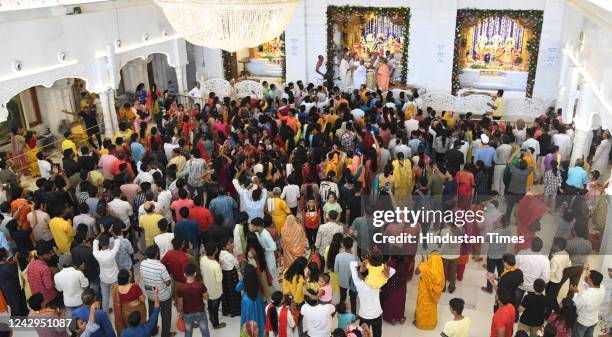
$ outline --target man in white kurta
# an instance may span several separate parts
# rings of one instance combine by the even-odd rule
[[[353,73],[353,85],[356,87],[360,88],[361,86],[366,84],[366,79],[367,71],[364,60],[361,60],[359,64],[355,69]]]
[[[347,52],[344,56],[340,63],[339,70],[339,77],[341,82],[340,85],[341,88],[348,87],[352,85],[352,69],[350,61],[350,57]]]

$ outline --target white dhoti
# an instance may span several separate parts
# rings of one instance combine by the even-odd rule
[[[494,169],[492,186],[492,190],[497,191],[499,195],[504,195],[505,185],[503,181],[504,171],[507,165],[504,164],[502,165],[495,164]]]

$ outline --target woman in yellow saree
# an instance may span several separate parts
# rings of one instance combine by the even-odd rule
[[[37,154],[39,151],[37,144],[37,139],[35,131],[27,131],[25,136],[26,142],[26,155],[30,164],[30,168],[33,179],[40,176],[40,170],[38,165],[38,161]]]
[[[533,186],[535,179],[535,173],[537,170],[536,161],[534,157],[533,153],[530,148],[526,154],[525,154],[523,158],[526,162],[528,167],[531,167],[533,170],[529,176],[528,177],[527,182],[527,186],[528,188],[532,186]]]
[[[426,261],[421,262],[418,267],[418,271],[420,275],[417,298],[414,324],[418,329],[431,330],[437,326],[437,309],[439,300],[445,283],[445,279],[442,259],[438,251],[433,251]]]
[[[405,205],[409,198],[412,193],[413,187],[413,177],[411,165],[411,161],[403,158],[403,153],[400,152],[397,154],[398,158],[392,162],[393,170],[392,179],[395,196],[397,203],[401,205]]]

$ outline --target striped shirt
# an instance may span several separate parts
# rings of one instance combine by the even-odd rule
[[[142,281],[142,284],[145,289],[146,294],[149,299],[153,299],[153,287],[158,287],[158,292],[159,300],[164,301],[170,299],[171,295],[171,290],[170,286],[165,284],[164,282],[173,280],[172,279],[166,268],[159,260],[145,259],[140,264],[140,273]]]

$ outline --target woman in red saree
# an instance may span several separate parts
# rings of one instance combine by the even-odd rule
[[[128,320],[129,315],[133,312],[136,311],[140,312],[141,324],[146,321],[145,297],[140,286],[136,283],[129,282],[131,276],[128,270],[122,269],[118,275],[118,284],[113,286],[112,291],[113,312],[114,316],[115,328],[119,337],[123,330],[129,327]]]
[[[457,185],[457,195],[458,193],[457,207],[460,209],[466,210],[470,208],[475,180],[472,172],[470,172],[471,166],[470,164],[466,164],[463,169],[457,173],[455,178]]]
[[[388,91],[389,87],[390,77],[390,68],[385,58],[383,58],[378,67],[376,77],[377,81],[377,85],[380,90],[384,92]]]
[[[517,236],[524,236],[524,242],[515,244],[515,249],[517,252],[521,250],[530,248],[532,239],[535,237],[535,233],[540,230],[540,225],[539,221],[545,212],[546,210],[546,205],[539,197],[530,192],[528,192],[518,203],[514,210],[517,223]]]

